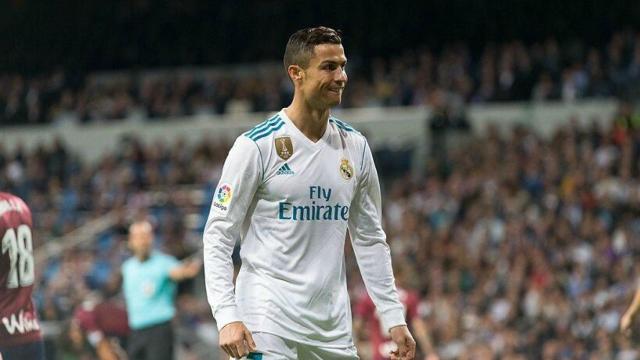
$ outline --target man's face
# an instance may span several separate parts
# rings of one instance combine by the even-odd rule
[[[147,257],[151,251],[152,247],[153,235],[151,226],[147,223],[139,223],[131,226],[129,233],[129,246],[134,255],[140,257]]]
[[[310,60],[307,68],[302,70],[304,74],[300,86],[306,100],[314,107],[323,109],[332,107],[340,104],[342,93],[348,79],[345,70],[347,60],[345,55],[343,46],[335,44],[322,44],[315,46],[314,55]]]

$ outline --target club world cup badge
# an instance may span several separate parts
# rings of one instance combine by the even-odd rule
[[[274,139],[274,141],[278,156],[284,160],[288,160],[293,154],[293,145],[290,136],[281,136]]]
[[[354,171],[348,159],[342,159],[341,162],[339,169],[341,175],[345,180],[349,180],[353,177]]]

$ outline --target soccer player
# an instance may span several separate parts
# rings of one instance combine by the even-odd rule
[[[2,239],[0,259],[0,356],[3,360],[44,359],[43,343],[35,308],[31,298],[33,287],[35,271],[34,266],[31,211],[22,199],[9,193],[0,192],[0,238]]]
[[[193,261],[181,263],[173,257],[153,250],[153,234],[152,225],[147,221],[139,221],[132,224],[129,229],[129,246],[134,256],[125,261],[122,266],[123,289],[131,332],[128,342],[128,352],[130,360],[166,360],[173,359],[173,330],[171,322],[175,314],[175,304],[176,282],[195,277],[201,269],[201,261]]]
[[[344,255],[344,243],[348,229],[365,284],[381,316],[382,326],[398,346],[391,356],[395,359],[414,359],[415,343],[406,325],[403,308],[394,284],[390,253],[381,224],[381,199],[379,182],[370,149],[365,138],[351,126],[330,115],[330,109],[339,104],[347,81],[345,67],[347,62],[339,32],[326,27],[298,30],[289,38],[284,55],[284,66],[295,88],[292,103],[274,116],[238,137],[228,155],[217,187],[204,233],[205,276],[208,299],[218,326],[220,347],[232,357],[239,358],[252,352],[248,358],[277,359],[358,359],[352,336],[352,320],[346,282]],[[241,266],[234,291],[232,253],[237,239],[241,239]]]
[[[103,299],[99,293],[92,293],[84,299],[84,301],[76,307],[70,326],[70,337],[77,348],[83,348],[87,342],[91,348],[92,354],[100,360],[111,360],[126,359],[126,355],[120,344],[126,340],[130,331],[128,324],[127,314],[124,306],[111,299]]]
[[[381,327],[379,316],[376,312],[374,304],[369,295],[365,294],[356,303],[355,310],[354,331],[358,337],[362,338],[367,333],[372,349],[372,360],[385,360],[390,358],[390,352],[395,346],[392,340],[386,332]],[[409,290],[406,286],[405,270],[401,267],[395,267],[394,272],[400,299],[404,306],[406,313],[406,320],[412,326],[412,330],[419,345],[427,360],[438,360],[439,358],[435,352],[427,326],[418,312],[419,302],[419,296],[415,291]]]

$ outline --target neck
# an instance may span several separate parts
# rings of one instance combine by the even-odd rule
[[[135,254],[136,258],[141,262],[143,262],[147,260],[150,256],[150,253],[137,253],[139,254]]]
[[[285,112],[289,118],[302,133],[313,142],[317,142],[323,136],[326,129],[330,112],[330,108],[322,109],[315,108],[305,101],[299,96],[295,96],[289,107],[285,108]]]

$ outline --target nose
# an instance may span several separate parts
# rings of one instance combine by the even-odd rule
[[[335,81],[341,83],[339,84],[343,85],[348,81],[348,77],[344,68],[342,68],[338,70],[337,79],[336,77]]]

